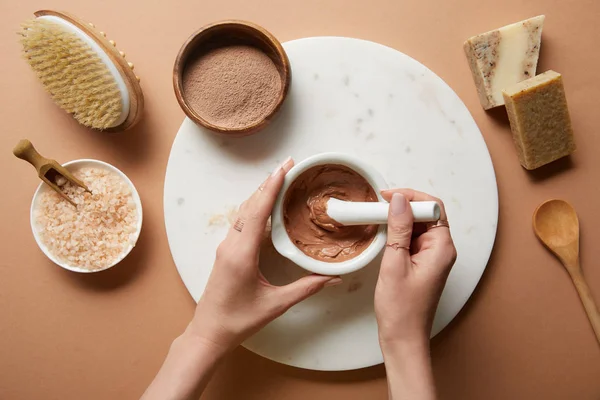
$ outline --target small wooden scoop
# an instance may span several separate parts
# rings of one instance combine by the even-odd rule
[[[92,193],[89,189],[83,182],[76,178],[65,168],[56,161],[43,157],[38,153],[29,140],[23,139],[17,144],[13,150],[15,156],[28,162],[34,166],[38,172],[39,178],[74,206],[76,205],[61,189],[57,182],[61,180],[60,176],[75,185],[81,187],[86,191]]]
[[[579,224],[577,215],[573,207],[567,201],[554,199],[543,202],[535,211],[533,217],[533,227],[537,237],[563,264],[574,284],[597,338],[600,344],[600,316],[582,272],[579,261]]]

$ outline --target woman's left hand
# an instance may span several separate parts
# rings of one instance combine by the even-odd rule
[[[215,262],[205,290],[198,303],[194,317],[187,329],[193,335],[224,352],[232,349],[297,303],[318,292],[324,287],[342,283],[339,277],[312,275],[306,276],[290,284],[279,287],[271,285],[264,277],[258,267],[260,247],[269,217],[279,192],[283,184],[285,174],[292,168],[293,162],[290,158],[274,171],[253,195],[240,206],[237,223],[231,227],[225,239],[218,247]]]

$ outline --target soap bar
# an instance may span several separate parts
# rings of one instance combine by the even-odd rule
[[[549,71],[506,88],[503,93],[512,132],[521,165],[529,171],[568,155],[574,151],[576,147],[561,74],[554,71]]]
[[[542,28],[545,16],[541,15],[472,37],[464,43],[464,48],[478,93],[481,104],[485,110],[505,104],[501,90],[516,83],[535,76],[540,49]]]

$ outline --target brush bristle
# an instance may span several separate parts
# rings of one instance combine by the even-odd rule
[[[80,123],[86,126],[98,129],[105,129],[114,125],[120,118],[122,111],[122,98],[116,82],[107,67],[93,49],[75,34],[67,30],[58,23],[41,19],[36,19],[22,23],[21,40],[24,56],[56,103],[75,118]]]

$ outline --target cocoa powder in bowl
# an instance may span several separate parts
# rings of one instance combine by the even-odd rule
[[[276,66],[269,56],[259,49],[251,45],[239,44],[213,48],[200,53],[191,53],[185,65],[182,76],[183,93],[187,103],[196,113],[209,123],[219,127],[231,129],[240,129],[257,123],[270,114],[277,105],[279,95],[282,89],[282,79]]]

